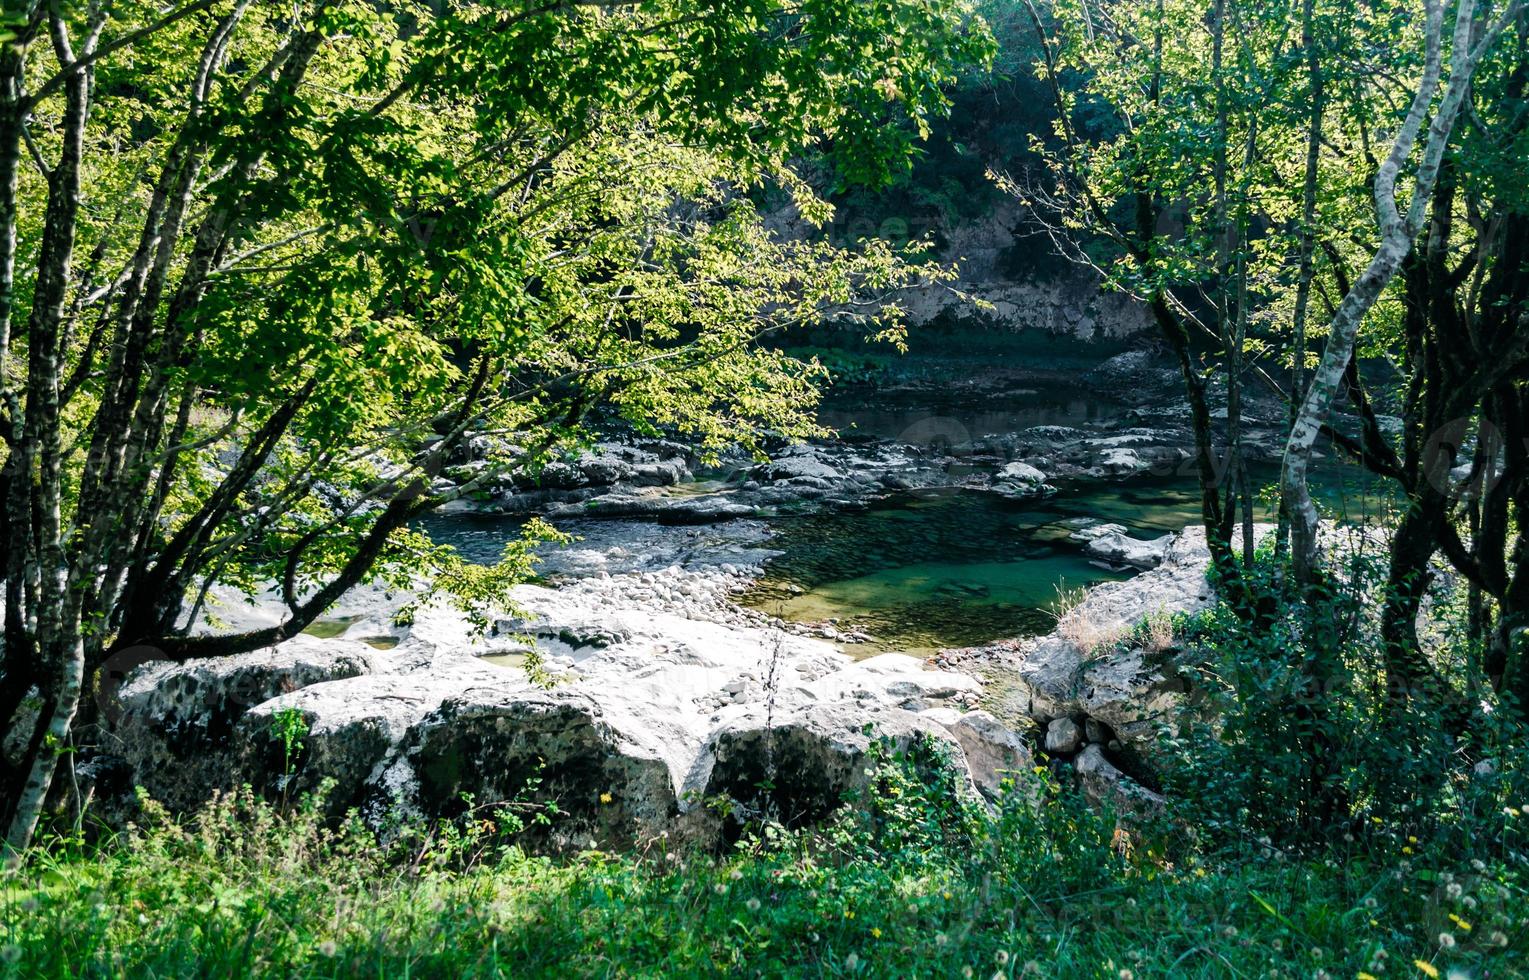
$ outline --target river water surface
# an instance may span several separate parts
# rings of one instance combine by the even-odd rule
[[[699,529],[620,520],[579,520],[561,524],[583,540],[566,553],[546,555],[548,576],[579,575],[609,564],[581,564],[581,556],[615,548],[651,565],[709,552],[769,556],[762,577],[740,601],[760,610],[799,622],[832,623],[840,632],[859,631],[874,639],[845,648],[856,655],[895,649],[918,653],[1049,631],[1055,622],[1051,612],[1062,592],[1127,575],[1090,559],[1067,537],[1088,522],[1114,522],[1147,540],[1199,521],[1198,488],[1191,473],[1109,482],[1060,483],[1058,495],[1043,500],[1013,501],[982,491],[955,489],[901,492],[861,510],[778,517]],[[905,442],[957,444],[965,439],[1040,425],[1075,425],[1116,417],[1125,407],[1087,394],[1052,375],[1018,376],[995,394],[992,384],[966,385],[961,376],[976,366],[945,363],[947,383],[932,390],[926,377],[916,385],[829,391],[820,417],[848,438],[887,438]],[[473,560],[494,561],[519,521],[456,516],[431,518],[426,525],[434,538],[457,545]],[[1347,469],[1326,479],[1324,492],[1331,509],[1343,510],[1351,499],[1367,499],[1370,483]],[[1277,473],[1268,465],[1253,473],[1256,484],[1272,486]],[[1268,507],[1259,506],[1260,519],[1269,519]]]

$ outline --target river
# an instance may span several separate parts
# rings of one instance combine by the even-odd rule
[[[576,520],[559,522],[579,543],[546,553],[543,571],[549,579],[623,569],[619,555],[633,568],[711,560],[764,561],[763,574],[740,602],[792,621],[832,625],[836,631],[871,637],[845,648],[859,656],[893,649],[916,653],[1045,632],[1055,624],[1051,612],[1062,593],[1130,574],[1089,559],[1068,536],[1091,521],[1121,524],[1135,537],[1151,539],[1199,520],[1198,488],[1192,472],[1134,477],[1124,482],[1060,481],[1056,496],[1019,502],[978,490],[948,489],[900,492],[856,509],[727,522],[696,529],[631,520]],[[957,444],[975,437],[1045,425],[1076,425],[1108,421],[1128,411],[1126,406],[1084,391],[1065,377],[1084,368],[1069,346],[1064,356],[1019,359],[966,350],[954,357],[916,356],[893,383],[848,385],[827,392],[820,418],[847,439]],[[435,539],[452,543],[474,560],[493,561],[518,520],[449,515],[425,524]],[[1355,501],[1376,505],[1370,481],[1350,468],[1329,468],[1322,492],[1332,509],[1352,510]],[[1277,473],[1267,464],[1252,473],[1257,486],[1272,486]],[[1268,504],[1259,503],[1259,517],[1269,518]]]

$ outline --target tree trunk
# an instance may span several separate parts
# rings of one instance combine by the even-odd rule
[[[1310,102],[1309,109],[1299,237],[1299,254],[1292,326],[1290,392],[1288,430],[1293,432],[1306,392],[1307,320],[1312,286],[1315,275],[1315,229],[1319,168],[1325,106],[1324,77],[1315,32],[1315,0],[1302,0],[1302,42],[1306,58]],[[1282,492],[1279,504],[1275,549],[1277,557],[1283,558],[1289,552],[1292,521],[1287,497]]]
[[[78,635],[59,657],[59,674],[52,683],[51,710],[47,712],[43,736],[31,751],[31,764],[7,832],[5,844],[7,866],[13,866],[20,861],[21,854],[30,843],[51,787],[54,776],[68,741],[79,703],[84,679],[84,647]]]
[[[1502,17],[1484,31],[1482,39],[1473,48],[1474,0],[1462,0],[1456,11],[1450,77],[1429,128],[1406,216],[1399,213],[1395,188],[1401,170],[1409,159],[1441,77],[1442,15],[1440,0],[1426,0],[1427,14],[1425,31],[1426,63],[1416,94],[1389,152],[1376,173],[1374,194],[1380,229],[1380,244],[1367,268],[1344,297],[1330,324],[1328,342],[1287,441],[1281,477],[1281,495],[1290,515],[1293,568],[1299,582],[1311,583],[1315,570],[1319,516],[1309,491],[1309,467],[1314,444],[1327,418],[1355,346],[1361,322],[1399,268],[1420,231],[1444,153],[1477,61],[1507,21]]]
[[[1382,636],[1388,686],[1393,700],[1401,700],[1417,692],[1427,692],[1430,698],[1438,694],[1438,678],[1422,652],[1417,633],[1417,619],[1432,576],[1430,563],[1436,550],[1439,523],[1448,518],[1445,509],[1446,501],[1436,493],[1430,492],[1421,499],[1414,500],[1403,516],[1392,539],[1385,601],[1382,612]]]
[[[27,774],[4,840],[10,861],[19,860],[20,852],[30,843],[61,758],[65,753],[84,682],[84,644],[80,615],[82,592],[70,588],[63,529],[63,487],[60,410],[61,365],[64,354],[59,341],[77,234],[83,145],[94,73],[88,67],[71,73],[64,87],[66,104],[60,159],[48,175],[48,200],[28,334],[28,388],[22,455],[35,522],[35,547],[29,554],[25,578],[36,598],[36,622],[32,629],[44,669],[40,680],[48,707],[42,718],[42,738],[35,739],[25,765]],[[106,16],[94,13],[76,55],[65,24],[55,9],[49,16],[51,35],[61,65],[92,56]]]

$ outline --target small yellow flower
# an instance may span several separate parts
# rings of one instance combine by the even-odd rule
[[[881,938],[882,934],[882,930],[879,929],[879,927],[874,927],[871,931],[874,938]]]
[[[613,795],[609,792],[600,793],[599,799],[601,804],[610,804],[613,800]]]
[[[1356,980],[1378,980],[1378,978],[1373,974],[1363,971],[1358,972]]]
[[[843,912],[843,917],[846,919],[854,919],[855,915],[854,911],[850,909],[845,909]]]
[[[1421,972],[1431,978],[1438,978],[1440,974],[1438,968],[1426,961],[1420,960],[1414,960],[1414,966]]]
[[[1472,925],[1468,922],[1464,920],[1456,914],[1452,913],[1447,917],[1458,926],[1463,931],[1468,933],[1472,931]]]
[[[1409,855],[1413,854],[1413,848],[1409,846],[1405,846],[1401,849],[1403,854]]]

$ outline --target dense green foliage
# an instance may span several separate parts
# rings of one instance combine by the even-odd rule
[[[1461,590],[1439,590],[1426,627],[1431,654],[1452,674],[1465,677],[1479,699],[1467,725],[1426,701],[1393,702],[1384,681],[1386,665],[1381,607],[1373,600],[1385,575],[1386,555],[1355,531],[1353,549],[1325,590],[1294,602],[1287,593],[1290,580],[1266,546],[1249,576],[1271,614],[1251,624],[1226,602],[1175,625],[1175,637],[1193,692],[1194,707],[1162,741],[1158,767],[1169,797],[1182,802],[1186,819],[1209,840],[1228,847],[1256,839],[1283,849],[1322,855],[1358,840],[1386,839],[1392,846],[1496,860],[1521,860],[1517,808],[1529,794],[1524,724],[1512,705],[1484,699],[1485,678],[1469,678],[1471,659]]]
[[[1024,3],[1042,44],[1035,75],[1049,85],[1054,112],[1049,138],[1034,139],[1045,170],[995,174],[1064,254],[1143,303],[1180,368],[1194,433],[1204,524],[1223,588],[1239,595],[1238,613],[1255,623],[1253,488],[1242,449],[1244,392],[1257,387],[1290,404],[1280,486],[1279,547],[1297,556],[1292,572],[1303,585],[1317,585],[1319,511],[1310,493],[1310,465],[1318,438],[1397,486],[1405,497],[1382,593],[1386,681],[1393,697],[1467,712],[1481,685],[1529,704],[1528,542],[1520,532],[1529,511],[1529,244],[1529,216],[1519,180],[1505,181],[1505,154],[1523,159],[1529,62],[1529,12],[1520,2],[1440,4],[1267,3],[1257,0]],[[1436,554],[1470,583],[1475,610],[1461,666],[1433,658],[1416,631]]]
[[[699,974],[1442,977],[1514,976],[1529,953],[1529,737],[1529,209],[1520,172],[1529,135],[1529,16],[1524,5],[1344,0],[1056,0],[1048,5],[957,0],[604,0],[379,4],[357,0],[8,3],[0,45],[0,519],[5,606],[0,695],[0,815],[14,869],[0,884],[0,976]],[[310,625],[353,585],[372,580],[456,603],[482,626],[532,570],[531,544],[558,533],[533,522],[492,569],[471,565],[410,527],[415,518],[589,443],[601,424],[684,439],[700,458],[822,433],[812,409],[825,376],[875,378],[880,357],[780,350],[785,332],[827,324],[900,347],[905,319],[896,294],[957,275],[927,259],[924,232],[985,217],[1007,193],[1065,259],[1148,307],[1183,376],[1219,603],[1150,651],[1189,694],[1181,727],[1119,762],[1168,795],[1162,808],[1118,816],[1059,765],[1019,773],[995,807],[973,798],[937,748],[871,753],[871,791],[813,830],[761,826],[726,855],[658,838],[630,853],[530,854],[520,832],[560,815],[522,800],[486,802],[458,821],[377,829],[323,820],[321,804],[238,794],[181,819],[145,800],[138,827],[29,842],[44,812],[70,812],[55,776],[100,742],[88,698],[96,671],[123,649],[186,660],[274,646]],[[1386,545],[1317,555],[1318,516],[1304,476],[1317,432],[1397,488],[1403,512]],[[1243,389],[1258,383],[1291,403],[1279,534],[1255,550],[1251,481],[1240,449]],[[213,586],[281,594],[283,621],[231,636],[193,631]],[[307,721],[279,713],[272,734],[287,776],[300,764]],[[764,215],[782,200],[809,226],[786,237]],[[1396,383],[1370,396],[1369,357]]]
[[[853,184],[831,160],[823,160],[828,199],[835,207],[834,219],[825,231],[832,240],[847,244],[866,237],[914,243],[928,236],[950,256],[948,235],[964,225],[989,220],[1011,201],[989,175],[996,162],[1016,172],[1040,165],[1034,141],[1049,131],[1052,116],[1048,90],[1032,69],[1040,54],[1033,28],[1020,5],[1006,0],[980,0],[974,6],[991,28],[998,47],[992,69],[966,71],[948,88],[949,112],[930,121],[929,138],[915,147],[909,166],[884,185]],[[1028,228],[1015,227],[1016,239],[1001,258],[1001,272],[1016,279],[1069,273],[1068,265]]]
[[[305,808],[281,814],[246,797],[222,800],[185,825],[158,818],[97,850],[56,844],[0,894],[0,976],[241,975],[255,971],[303,976],[696,975],[735,970],[752,975],[1063,977],[1229,976],[1509,976],[1529,951],[1528,804],[1505,820],[1501,848],[1449,849],[1378,824],[1318,856],[1260,847],[1197,850],[1173,827],[1129,831],[1046,778],[1023,772],[996,815],[961,800],[934,756],[916,759],[884,758],[877,764],[874,793],[821,832],[748,841],[728,855],[697,853],[657,840],[637,855],[586,853],[558,858],[529,857],[489,823],[453,833],[410,836],[387,848],[357,826],[330,831]]]
[[[765,341],[790,326],[827,321],[896,342],[902,326],[897,290],[948,278],[949,271],[870,241],[853,250],[773,234],[749,201],[759,187],[780,187],[812,224],[832,214],[793,169],[798,153],[820,151],[851,181],[885,182],[905,167],[911,143],[947,105],[942,86],[990,54],[990,38],[963,1],[919,0],[852,6],[833,0],[616,0],[563,4],[303,2],[288,7],[237,0],[7,5],[0,69],[0,523],[6,604],[0,724],[25,751],[0,753],[0,817],[14,846],[26,842],[97,670],[117,650],[148,646],[175,660],[256,649],[297,634],[357,582],[419,583],[481,605],[496,601],[528,568],[526,543],[513,544],[496,574],[477,574],[408,530],[413,517],[513,474],[535,475],[552,454],[588,442],[599,417],[687,438],[702,455],[818,432],[812,412],[822,365],[784,355]],[[213,585],[253,590],[277,582],[291,614],[279,626],[215,639],[188,637]],[[448,487],[436,479],[477,440],[482,467]],[[22,711],[33,689],[43,711]]]

